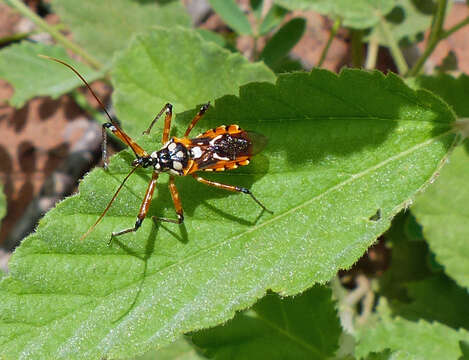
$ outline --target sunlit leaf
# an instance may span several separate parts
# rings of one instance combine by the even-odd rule
[[[52,0],[53,8],[63,22],[68,25],[73,35],[73,39],[93,56],[106,63],[112,59],[114,52],[125,48],[133,34],[147,30],[155,26],[167,27],[182,26],[190,27],[190,18],[180,1],[173,1],[160,6],[156,1],[144,2],[125,0],[110,0],[88,1],[62,0]]]
[[[138,135],[147,128],[153,118],[167,102],[172,103],[176,112],[181,112],[192,108],[197,104],[205,103],[227,94],[238,94],[239,86],[254,81],[275,81],[275,75],[262,63],[251,63],[240,54],[231,52],[203,39],[193,31],[180,28],[171,30],[158,29],[135,38],[127,50],[116,59],[116,67],[113,72],[113,81],[115,88],[113,98],[116,104],[116,111],[125,129],[133,135]]]
[[[75,88],[83,85],[80,79],[68,69],[64,66],[37,56],[39,54],[47,55],[61,59],[72,65],[90,82],[102,76],[102,73],[97,72],[86,66],[71,59],[66,53],[65,49],[59,46],[54,46],[37,43],[23,42],[22,43],[10,46],[0,50],[0,78],[7,80],[14,87],[14,94],[10,101],[13,106],[20,107],[28,100],[37,96],[49,96],[56,98],[63,94],[68,92]]]
[[[334,18],[339,17],[343,18],[343,25],[351,28],[362,29],[370,27],[374,25],[380,20],[381,16],[385,15],[391,11],[395,4],[395,0],[355,0],[353,1],[347,0],[273,0],[279,5],[291,10],[312,10]]]
[[[454,117],[447,105],[427,92],[410,90],[396,75],[345,69],[339,76],[324,70],[280,75],[276,84],[254,83],[241,87],[239,97],[227,96],[217,100],[193,133],[218,125],[234,123],[267,136],[270,140],[265,150],[254,158],[249,166],[206,177],[225,183],[248,187],[274,214],[265,213],[247,196],[206,187],[190,178],[176,179],[186,218],[184,225],[155,224],[148,218],[137,233],[119,237],[110,248],[108,243],[110,232],[133,226],[150,174],[147,168],[139,170],[129,180],[101,224],[83,242],[79,238],[96,220],[130,168],[131,153],[126,151],[113,158],[108,172],[94,169],[81,184],[79,194],[62,202],[42,219],[36,233],[25,239],[10,261],[10,275],[0,282],[0,355],[6,359],[35,358],[81,359],[126,358],[166,345],[184,333],[217,325],[231,319],[236,312],[252,305],[270,289],[284,296],[302,292],[314,284],[327,282],[338,270],[350,267],[389,226],[391,219],[431,180],[456,138],[451,127]],[[148,215],[175,217],[167,186],[167,177],[163,175]],[[136,140],[150,152],[160,146],[160,132]],[[176,117],[174,129],[179,135],[197,109]],[[143,78],[150,79],[151,69],[136,66]],[[379,209],[380,217],[373,217]]]

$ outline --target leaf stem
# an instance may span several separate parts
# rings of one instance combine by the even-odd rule
[[[459,30],[463,27],[469,24],[469,17],[468,17],[463,20],[448,30],[447,31],[443,31],[440,36],[440,39],[444,39],[450,36],[455,32]]]
[[[321,67],[326,57],[333,39],[341,25],[341,19],[337,18],[334,23],[331,29],[328,40],[322,52],[319,60],[317,64],[317,67]]]
[[[63,35],[54,27],[46,23],[43,19],[33,12],[25,5],[19,0],[7,0],[8,5],[9,4],[24,16],[28,18],[39,27],[39,28],[48,33],[59,43],[73,52],[80,56],[93,67],[98,70],[102,69],[103,65],[79,46],[68,39]]]
[[[438,4],[437,9],[431,29],[429,38],[427,44],[426,48],[421,56],[412,68],[407,74],[407,76],[416,76],[422,69],[425,63],[429,57],[436,47],[439,41],[444,38],[443,35],[445,34],[442,29],[446,11],[447,5],[447,0],[438,0]]]
[[[377,38],[376,36],[372,36],[368,44],[367,54],[365,62],[365,69],[374,69],[376,66],[377,59],[379,47],[379,43]]]
[[[408,66],[406,61],[400,49],[399,45],[394,37],[390,28],[385,18],[381,15],[379,15],[380,19],[379,24],[381,31],[385,38],[392,56],[397,67],[399,74],[404,74],[408,72]]]

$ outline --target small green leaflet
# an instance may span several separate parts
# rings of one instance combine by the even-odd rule
[[[58,58],[72,65],[90,82],[102,76],[102,73],[93,70],[87,66],[79,63],[71,59],[66,53],[65,49],[60,46],[26,42],[21,42],[20,44],[8,46],[0,51],[0,78],[7,80],[13,86],[15,91],[13,96],[10,101],[11,105],[18,107],[23,106],[26,101],[36,96],[49,96],[56,98],[78,87],[83,85],[80,79],[68,69],[64,66],[37,56],[39,54],[45,55]]]
[[[10,261],[10,275],[0,282],[0,355],[7,359],[29,358],[90,359],[131,357],[170,343],[184,333],[217,325],[233,317],[236,312],[252,305],[270,289],[285,296],[302,292],[314,284],[327,282],[338,270],[350,267],[389,225],[391,220],[433,177],[455,142],[452,126],[454,115],[445,103],[426,91],[409,89],[396,75],[345,69],[339,76],[323,69],[310,72],[280,75],[276,84],[252,83],[240,88],[238,97],[232,95],[217,99],[193,133],[218,125],[238,124],[243,128],[261,133],[269,137],[269,144],[248,166],[206,178],[250,188],[275,214],[263,213],[249,197],[206,187],[189,178],[176,179],[187,219],[184,226],[152,223],[148,218],[137,233],[123,236],[107,247],[110,232],[133,225],[151,173],[143,169],[132,176],[102,222],[83,242],[78,239],[98,217],[130,168],[132,154],[126,150],[112,159],[109,171],[93,170],[81,184],[79,194],[63,201],[43,218],[36,233],[25,239]],[[161,177],[149,215],[175,216],[165,178]],[[136,140],[149,152],[160,147],[160,134],[156,132]],[[197,109],[177,116],[174,130],[179,135]],[[379,208],[381,216],[370,220]]]
[[[196,105],[205,103],[227,94],[238,94],[239,86],[254,81],[275,81],[275,75],[262,63],[251,63],[239,53],[232,53],[211,42],[204,40],[193,31],[179,28],[169,30],[157,29],[137,36],[126,50],[118,56],[112,74],[113,85],[115,90],[113,96],[118,117],[121,121],[125,130],[134,136],[139,135],[146,129],[151,121],[167,102],[173,103],[175,113],[191,109]]]
[[[203,349],[208,358],[219,360],[237,359],[254,360],[265,358],[270,359],[294,360],[305,359],[311,360],[332,357],[337,349],[339,337],[342,332],[335,305],[331,298],[331,290],[323,286],[316,286],[306,292],[296,297],[281,298],[276,294],[269,293],[257,303],[250,310],[236,315],[234,319],[227,323],[214,328],[197,332],[192,336],[192,340],[198,348]]]
[[[343,26],[359,29],[363,29],[374,26],[380,20],[381,16],[384,16],[391,11],[395,4],[395,0],[333,0],[273,0],[279,5],[292,10],[309,10],[316,11],[320,13],[334,18],[339,16],[343,18]]]
[[[115,52],[126,47],[133,34],[145,31],[155,26],[168,27],[181,26],[190,27],[190,18],[180,1],[171,1],[164,5],[160,5],[154,1],[148,2],[140,1],[118,0],[85,1],[63,0],[54,0],[52,3],[54,11],[58,14],[61,20],[70,27],[74,40],[94,57],[105,63],[109,63],[112,59]]]
[[[372,326],[362,329],[359,336],[361,340],[357,346],[355,355],[361,359],[371,352],[376,352],[388,349],[401,352],[406,353],[407,357],[398,357],[404,359],[439,359],[458,360],[463,353],[460,347],[460,341],[469,341],[469,332],[464,329],[455,330],[438,322],[429,322],[422,320],[416,321],[412,321],[399,317],[392,318],[384,298],[381,298],[378,310],[377,322]]]

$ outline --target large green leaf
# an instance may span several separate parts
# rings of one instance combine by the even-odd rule
[[[156,350],[154,349],[142,356],[137,357],[133,360],[185,360],[197,360],[206,359],[206,357],[198,354],[194,348],[189,342],[182,338],[173,343],[161,349]]]
[[[379,21],[381,17],[391,11],[395,4],[395,0],[333,0],[275,0],[275,3],[291,10],[311,10],[333,17],[339,17],[343,18],[343,25],[351,28],[362,29],[370,27],[374,25]]]
[[[22,42],[22,43],[5,48],[0,51],[0,77],[8,81],[15,89],[14,96],[9,100],[13,106],[20,107],[28,100],[36,96],[49,96],[56,98],[83,84],[80,79],[67,68],[51,61],[40,58],[36,55],[41,54],[61,59],[74,66],[90,82],[103,75],[99,72],[94,71],[88,67],[73,60],[67,55],[65,50],[61,47],[29,42]]]
[[[234,319],[226,324],[210,329],[195,333],[192,337],[194,344],[203,349],[209,358],[220,360],[229,359],[281,359],[285,360],[290,359],[296,360],[303,359],[324,359],[333,356],[337,349],[341,328],[334,302],[331,299],[331,290],[322,286],[316,286],[299,296],[281,299],[277,294],[269,294],[262,299],[250,310],[236,315]]]
[[[391,317],[390,312],[385,302],[381,301],[378,310],[379,314],[374,324],[363,329],[360,333],[360,341],[356,349],[356,353],[357,357],[362,358],[371,352],[376,352],[388,349],[392,351],[399,351],[408,354],[407,359],[436,359],[459,360],[463,353],[459,345],[460,341],[469,341],[469,332],[463,329],[456,330],[437,322],[430,323],[423,320],[414,322],[398,317]]]
[[[73,35],[73,39],[93,56],[106,63],[111,60],[115,51],[126,47],[130,39],[134,33],[145,31],[154,26],[171,27],[178,25],[185,26],[190,26],[190,19],[188,15],[180,1],[173,1],[163,5],[159,5],[155,2],[143,2],[127,0],[105,0],[95,1],[53,0],[53,9],[60,16],[61,20],[69,26]]]
[[[159,29],[137,36],[126,51],[116,59],[116,66],[112,74],[115,91],[113,95],[117,113],[125,128],[132,134],[139,134],[146,129],[153,118],[167,102],[172,103],[175,111],[180,112],[193,108],[195,104],[201,104],[227,94],[238,94],[238,86],[255,81],[275,81],[275,75],[262,63],[253,64],[239,54],[231,52],[203,39],[193,31],[180,28],[171,30]]]
[[[292,295],[330,279],[340,269],[350,267],[389,225],[391,218],[425,186],[439,168],[455,139],[452,129],[453,114],[445,104],[427,92],[410,90],[396,75],[345,69],[339,76],[324,70],[315,70],[310,73],[281,74],[276,85],[268,83],[253,83],[240,88],[240,97],[227,96],[217,100],[194,131],[222,124],[238,123],[241,127],[265,134],[271,140],[263,153],[254,158],[249,166],[208,177],[226,183],[249,187],[275,214],[263,213],[249,197],[207,187],[188,178],[176,179],[187,219],[183,226],[168,224],[155,225],[147,219],[138,232],[120,237],[110,248],[107,244],[110,232],[133,226],[151,172],[141,169],[128,182],[101,224],[83,242],[79,238],[97,218],[130,168],[131,154],[126,151],[113,158],[108,173],[100,169],[91,172],[81,184],[79,194],[62,202],[42,219],[36,233],[24,240],[10,261],[10,275],[0,283],[0,355],[7,359],[30,358],[98,359],[106,355],[111,358],[129,357],[169,343],[182,333],[215,325],[230,319],[236,311],[250,306],[270,289],[283,295]],[[175,216],[163,175],[148,215]],[[159,133],[136,140],[149,151],[159,147]],[[191,111],[175,120],[178,135],[196,111]]]

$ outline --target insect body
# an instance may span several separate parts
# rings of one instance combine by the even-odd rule
[[[169,138],[172,115],[172,105],[167,103],[156,116],[144,134],[149,134],[156,121],[165,113],[165,120],[162,139],[163,145],[161,149],[148,153],[127,135],[110,116],[102,103],[85,80],[74,68],[60,60],[53,58],[49,58],[70,68],[85,84],[101,106],[111,122],[103,124],[103,158],[105,167],[107,167],[106,145],[107,135],[106,130],[110,130],[133,150],[136,157],[132,164],[133,168],[123,181],[105,209],[98,219],[82,237],[86,237],[101,221],[122,188],[127,179],[140,167],[153,169],[152,178],[148,186],[134,226],[111,234],[111,237],[137,231],[147,214],[160,172],[169,172],[169,188],[177,215],[177,219],[165,218],[153,216],[154,220],[181,224],[184,219],[182,206],[174,180],[175,176],[183,176],[190,175],[196,180],[201,183],[234,192],[239,192],[250,195],[255,202],[264,210],[269,211],[247,188],[224,184],[206,179],[198,175],[198,171],[220,171],[232,169],[249,164],[250,158],[261,150],[267,142],[265,137],[256,133],[243,130],[237,125],[221,126],[207,131],[194,138],[189,138],[190,132],[207,110],[210,103],[204,105],[190,123],[183,137],[179,138],[175,137]]]

